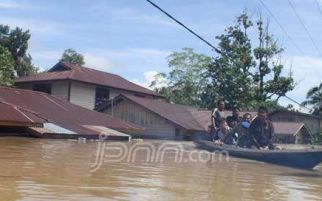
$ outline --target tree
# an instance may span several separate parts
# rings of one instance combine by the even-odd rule
[[[284,67],[280,61],[280,54],[285,50],[277,45],[277,41],[273,39],[273,36],[269,32],[269,23],[266,24],[265,29],[261,16],[257,23],[257,27],[259,36],[259,46],[254,49],[254,55],[258,65],[256,67],[255,73],[253,77],[256,84],[256,94],[255,99],[260,102],[264,102],[276,95],[276,101],[281,97],[286,95],[286,93],[294,89],[294,82],[291,71],[288,76],[282,76],[281,74]],[[274,57],[278,57],[276,61],[274,61]],[[265,79],[267,76],[269,77],[265,82]]]
[[[13,77],[12,76],[14,73],[14,61],[12,57],[10,52],[4,47],[0,45],[0,85],[3,86],[8,86],[12,85],[13,81]]]
[[[156,76],[154,81],[151,83],[151,87],[159,93],[163,95],[172,102],[179,104],[183,104],[201,107],[203,106],[201,98],[204,92],[208,82],[207,78],[205,77],[206,67],[212,63],[212,58],[208,56],[201,54],[196,53],[190,48],[183,48],[181,52],[175,52],[167,57],[168,65],[171,70],[168,74],[164,73],[161,73]]]
[[[80,65],[80,66],[85,64],[83,55],[79,53],[78,54],[75,50],[68,48],[70,49],[67,49],[63,52],[61,60],[67,62],[78,65]]]
[[[29,32],[29,30],[25,31],[24,31],[20,28],[16,27],[15,29],[11,30],[9,26],[5,25],[0,25],[0,45],[8,49],[14,61],[14,68],[18,77],[23,76],[27,76],[35,73],[39,70],[31,63],[32,59],[30,55],[28,54],[27,53],[28,46],[28,42],[31,36]]]
[[[305,106],[313,106],[312,113],[312,114],[322,116],[322,82],[320,85],[312,88],[307,92],[306,99],[302,104]]]
[[[219,55],[215,57],[214,62],[208,66],[207,72],[211,82],[208,87],[207,95],[211,95],[215,99],[222,98],[229,102],[232,105],[237,105],[241,107],[244,107],[252,100],[254,91],[252,89],[252,78],[250,71],[254,69],[255,63],[252,54],[251,43],[247,33],[248,29],[253,25],[246,14],[242,14],[241,16],[237,17],[237,21],[235,25],[231,26],[226,29],[226,33],[216,37],[219,41],[219,45],[218,49]],[[207,103],[209,108],[215,107],[213,100],[205,96],[205,101],[212,101]]]
[[[249,30],[254,27],[253,23],[249,18],[246,12],[237,17],[235,25],[231,26],[226,29],[226,33],[215,38],[219,40],[218,54],[215,58],[213,64],[208,67],[208,76],[211,81],[209,85],[207,94],[216,94],[228,101],[231,105],[235,105],[241,107],[249,107],[250,103],[255,101],[259,103],[264,103],[274,97],[276,101],[294,88],[294,83],[291,72],[288,76],[282,76],[282,71],[284,67],[280,61],[280,55],[284,50],[278,47],[277,43],[269,33],[268,28],[268,22],[265,27],[261,17],[256,24],[256,28],[258,36],[258,47],[252,49],[252,43],[248,34]],[[213,101],[207,103],[208,107],[213,107]]]

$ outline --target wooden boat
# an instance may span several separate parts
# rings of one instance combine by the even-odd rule
[[[231,156],[248,159],[254,160],[261,161],[273,164],[287,166],[296,168],[307,169],[312,169],[322,162],[322,149],[313,149],[291,150],[263,150],[249,149],[238,147],[231,145],[222,145],[222,146],[214,144],[212,141],[201,140],[199,141],[195,141],[197,148],[204,149],[212,152],[217,151],[223,151]]]

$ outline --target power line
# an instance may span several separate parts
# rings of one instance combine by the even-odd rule
[[[221,51],[215,47],[209,42],[202,37],[186,26],[181,22],[175,18],[167,12],[151,1],[149,0],[145,0],[148,2],[153,6],[159,10],[173,20],[181,26],[197,37],[209,46],[214,49],[217,53],[221,53]]]
[[[322,10],[320,6],[320,5],[317,0],[315,0],[316,5],[321,16],[322,16]]]
[[[258,0],[260,1],[262,5],[280,28],[287,37],[291,42],[293,45],[308,63],[312,66],[314,66],[311,61],[307,58],[302,50],[293,39],[288,33],[286,30],[281,24],[272,12],[266,5],[262,0]],[[320,75],[320,72],[314,69],[315,72]]]
[[[289,40],[290,40],[293,45],[304,58],[312,65],[311,63],[306,57],[303,51],[302,50],[296,43],[293,39],[288,33],[284,27],[283,27],[279,21],[272,12],[262,0],[259,0],[262,5],[280,28],[284,33]],[[311,109],[305,106],[293,99],[285,95],[284,97],[293,102],[297,104],[301,107],[305,108],[309,110],[311,110]]]
[[[288,33],[285,29],[279,22],[277,18],[275,16],[262,0],[259,0],[263,6],[270,15],[274,20],[277,24],[287,37],[292,43],[294,46],[302,55],[302,56],[306,55],[304,53],[296,43],[293,39]]]
[[[288,0],[288,2],[296,16],[298,20],[306,32],[315,48],[318,52],[320,55],[321,57],[322,55],[322,54],[318,47],[317,46],[312,36],[302,20],[300,16],[295,8],[293,4],[290,0]]]
[[[222,52],[215,47],[209,42],[196,33],[181,22],[175,18],[167,12],[151,1],[149,0],[145,0],[148,2],[153,6],[159,10],[177,23],[181,26],[183,27],[191,33],[201,40],[216,51],[217,53],[221,53]],[[275,17],[270,11],[264,3],[260,0],[263,5],[273,18],[284,32],[287,36],[293,43],[294,45],[301,53],[304,57],[304,54],[301,49],[297,46],[293,39],[290,37],[286,31],[281,25]],[[293,99],[285,95],[286,98],[297,104],[301,107],[303,107],[310,110],[310,109],[304,106]]]

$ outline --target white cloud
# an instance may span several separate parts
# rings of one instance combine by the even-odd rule
[[[287,95],[292,98],[296,100],[298,102],[302,102],[305,100],[307,91],[311,88],[318,85],[322,82],[322,59],[320,58],[312,57],[294,56],[292,57],[288,57],[286,64],[287,67],[291,66],[292,68],[293,75],[295,79],[295,80],[298,84],[293,91],[289,92]],[[297,109],[299,107],[297,104],[285,98],[279,102],[283,105],[285,106],[290,103],[294,105]]]
[[[17,3],[19,2],[9,1],[4,1],[0,2],[0,8],[5,9],[33,9],[37,8],[36,6],[32,6],[29,4],[25,4],[21,2]]]
[[[91,7],[90,6],[90,11],[96,15],[102,16],[104,17],[108,17],[109,19],[114,21],[119,20],[137,23],[146,23],[162,25],[166,26],[177,27],[179,26],[167,18],[163,16],[156,14],[146,14],[139,10],[138,10],[131,8],[115,8],[108,6],[105,4],[96,4]]]
[[[22,5],[12,2],[0,2],[0,8],[20,8],[21,6]]]
[[[105,56],[93,54],[91,53],[85,53],[84,56],[85,61],[86,65],[86,66],[97,69],[98,70],[106,71],[112,67],[115,66],[112,61]]]
[[[129,54],[137,54],[143,57],[155,57],[164,58],[170,55],[172,52],[166,50],[162,50],[149,48],[130,48],[129,50],[128,48]]]
[[[56,51],[34,51],[36,52],[32,52],[32,55],[33,59],[46,60],[57,60],[57,61],[61,58],[62,52]]]
[[[131,80],[133,82],[137,84],[146,88],[151,88],[149,87],[151,83],[154,79],[154,76],[159,73],[155,71],[148,71],[143,73],[144,74],[144,78],[146,78],[142,81],[138,80],[140,79],[135,78]]]
[[[11,28],[18,27],[22,28],[25,30],[30,30],[30,31],[32,35],[34,34],[47,35],[45,36],[51,35],[49,36],[56,35],[61,35],[62,33],[61,29],[56,25],[52,22],[45,21],[41,20],[29,19],[25,19],[13,17],[0,17],[0,21],[4,24],[10,25]]]
[[[131,80],[133,82],[137,84],[146,88],[149,88],[150,85],[153,80],[154,80],[156,74],[157,76],[158,72],[157,71],[153,71],[153,70],[151,71],[147,71],[143,73],[144,75],[144,80],[142,81],[138,80],[140,79],[135,78]]]
[[[144,79],[143,81],[139,81],[141,80],[135,78],[131,80],[133,82],[137,84],[146,88],[148,88],[152,89],[153,88],[149,87],[151,85],[152,81],[156,80],[155,79],[155,77],[158,73],[159,75],[159,72],[152,70],[151,71],[147,71],[143,73],[144,77]],[[166,81],[165,79],[161,79],[161,81],[160,79],[158,84],[157,82],[157,88],[166,86]]]

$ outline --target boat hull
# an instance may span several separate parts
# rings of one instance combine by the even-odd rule
[[[278,165],[286,166],[303,169],[312,169],[322,162],[322,149],[296,150],[261,150],[241,148],[235,146],[227,145],[219,146],[210,141],[196,141],[197,147],[201,149],[205,149],[212,152],[217,151],[223,151],[230,156],[260,161]]]

